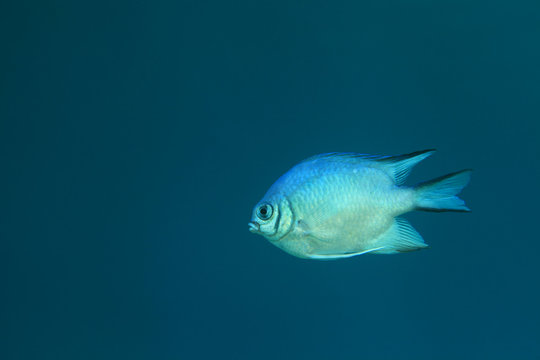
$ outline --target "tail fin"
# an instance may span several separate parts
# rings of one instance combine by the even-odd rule
[[[456,196],[467,185],[470,180],[472,170],[467,169],[440,177],[420,184],[415,187],[416,193],[416,209],[419,210],[440,212],[445,211],[449,211],[466,212],[470,211],[463,200]]]

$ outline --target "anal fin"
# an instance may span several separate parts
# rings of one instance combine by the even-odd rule
[[[407,220],[400,218],[395,218],[391,227],[374,243],[382,248],[373,253],[382,254],[390,254],[413,251],[428,247],[428,246],[424,241],[421,235],[411,226]]]

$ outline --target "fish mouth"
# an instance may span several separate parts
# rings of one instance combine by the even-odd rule
[[[260,230],[260,224],[256,222],[251,221],[248,223],[249,229],[249,231],[253,233],[261,231]]]

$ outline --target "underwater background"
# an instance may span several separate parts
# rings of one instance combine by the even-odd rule
[[[540,359],[540,239],[538,225],[540,170],[540,1],[240,1],[5,1],[0,6],[0,163],[2,168],[0,199],[0,359]],[[462,194],[472,213],[409,213],[406,217],[430,245],[429,249],[401,255],[367,255],[327,262],[294,258],[247,230],[252,208],[276,179],[301,159],[323,152],[344,151],[386,155],[406,153],[436,147],[438,152],[415,168],[406,183],[410,185],[465,168],[474,168],[472,181]]]

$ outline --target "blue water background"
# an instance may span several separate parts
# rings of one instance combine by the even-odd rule
[[[0,270],[1,278],[0,359],[540,359],[540,238],[538,234],[540,167],[540,3],[536,1],[240,1],[8,1],[0,5],[1,54],[0,63]],[[340,261],[320,262],[296,259],[246,230],[252,207],[278,177],[301,159],[321,152],[348,151],[375,154],[398,154],[434,147],[440,151],[417,166],[406,184],[412,184],[465,168],[474,168],[473,180],[462,194],[473,213],[413,213],[406,216],[432,247],[418,252],[392,256],[368,255]]]

